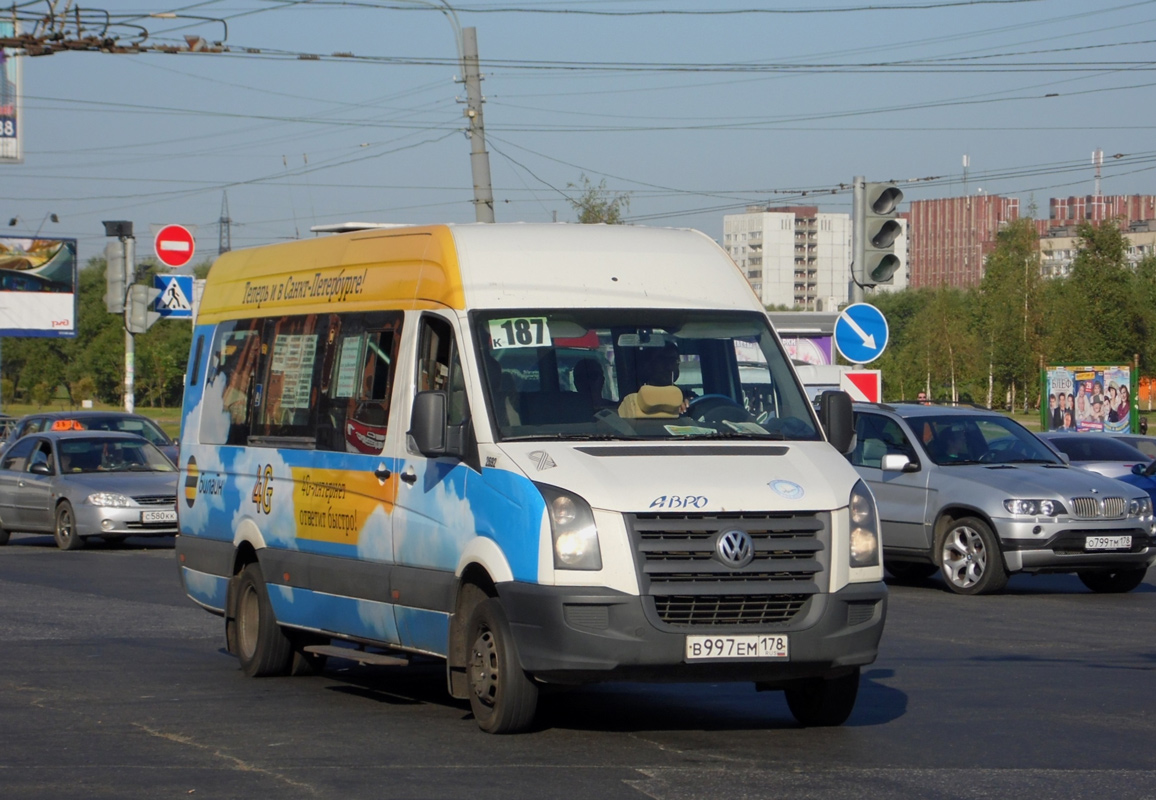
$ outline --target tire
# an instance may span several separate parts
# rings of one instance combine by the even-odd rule
[[[10,537],[10,531],[0,528],[0,546],[5,546],[9,543]]]
[[[260,566],[256,562],[246,565],[240,574],[236,598],[235,619],[235,634],[237,653],[243,672],[250,677],[260,677],[287,674],[292,664],[293,652],[291,640],[277,623],[270,602]]]
[[[931,577],[937,573],[939,569],[935,564],[924,562],[902,561],[887,561],[885,556],[884,567],[897,581],[906,582],[919,582]]]
[[[1147,568],[1136,568],[1100,571],[1081,571],[1076,574],[1086,587],[1097,593],[1127,593],[1138,587],[1143,581],[1147,573]]]
[[[63,501],[56,507],[56,519],[54,531],[54,538],[59,550],[77,550],[84,546],[84,541],[77,531],[74,512],[71,504],[67,501]]]
[[[860,667],[855,667],[851,673],[833,678],[811,678],[800,681],[794,686],[785,690],[786,701],[793,716],[803,727],[830,727],[842,725],[849,717],[856,702],[860,679]]]
[[[499,601],[489,598],[476,605],[469,616],[465,630],[466,662],[470,704],[479,727],[484,731],[496,734],[518,733],[527,730],[533,721],[538,697],[538,689],[521,668],[508,621]]]
[[[941,566],[941,572],[949,589],[958,594],[975,595],[999,592],[1006,586],[1008,575],[998,543],[992,530],[983,520],[973,517],[964,517],[951,522],[937,539],[937,550]]]

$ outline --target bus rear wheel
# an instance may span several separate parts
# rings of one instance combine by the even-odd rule
[[[250,677],[258,677],[288,674],[293,658],[292,642],[276,622],[259,563],[249,563],[240,574],[236,598],[235,619],[235,632],[236,650],[243,672]]]

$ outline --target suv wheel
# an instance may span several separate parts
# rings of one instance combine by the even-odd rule
[[[970,595],[999,592],[1006,585],[1008,576],[996,537],[988,524],[979,518],[964,517],[948,523],[937,538],[937,551],[943,576],[948,586],[953,592]]]

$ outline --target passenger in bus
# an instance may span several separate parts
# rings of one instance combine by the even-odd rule
[[[611,400],[604,397],[605,375],[601,366],[597,360],[592,358],[583,358],[576,363],[572,371],[572,380],[575,388],[581,396],[589,399],[593,409],[613,408],[616,404]]]

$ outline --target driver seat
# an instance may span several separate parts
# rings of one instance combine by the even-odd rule
[[[619,406],[618,413],[621,418],[678,418],[683,400],[682,390],[677,386],[656,386],[644,384],[634,393],[627,395]]]

